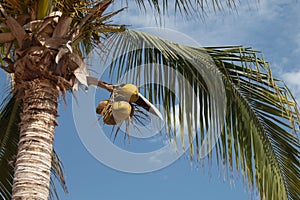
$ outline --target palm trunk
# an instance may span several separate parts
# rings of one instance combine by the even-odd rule
[[[15,170],[12,195],[14,200],[25,199],[42,199],[47,200],[49,195],[50,173],[52,156],[54,133],[54,129],[57,124],[56,122],[57,110],[58,90],[54,84],[47,80],[37,80],[28,82],[24,94],[21,118],[20,131],[20,138],[15,166]]]

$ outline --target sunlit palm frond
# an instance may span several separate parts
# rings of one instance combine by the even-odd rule
[[[94,47],[102,48],[101,41],[109,35],[108,33],[116,32],[120,31],[121,25],[111,24],[110,19],[115,15],[125,9],[123,8],[119,9],[115,11],[108,11],[109,6],[114,2],[113,0],[91,1],[64,0],[66,1],[54,1],[55,8],[63,13],[70,18],[72,17],[72,20],[69,25],[71,24],[73,28],[69,35],[77,46],[76,46],[78,51],[80,50],[83,55],[87,55],[90,51]]]
[[[118,32],[123,30],[122,25],[112,24],[110,20],[113,16],[125,9],[123,8],[113,11],[108,11],[109,6],[113,4],[114,0],[90,1],[65,0],[63,1],[48,0],[30,1],[25,1],[13,0],[11,1],[0,1],[0,3],[6,14],[15,18],[14,23],[18,22],[22,26],[31,22],[37,23],[37,20],[45,20],[52,13],[57,11],[63,13],[63,16],[61,17],[58,29],[62,30],[64,38],[72,41],[76,47],[78,51],[85,55],[87,55],[92,48],[95,47],[101,48],[101,41],[109,35],[109,33]],[[0,17],[0,22],[3,22],[2,26],[6,24],[7,17],[4,16]],[[53,33],[55,37],[60,37],[63,35],[57,35],[57,31],[53,31],[56,33]],[[44,23],[45,24],[39,27],[45,27],[49,21]],[[38,33],[34,32],[35,37],[38,37]],[[43,30],[37,29],[39,33]],[[44,22],[38,22],[42,24]],[[9,32],[8,26],[7,31]]]
[[[213,157],[210,149],[215,146],[215,155],[219,164],[225,164],[233,174],[233,168],[239,170],[250,188],[258,187],[261,199],[298,199],[300,192],[299,186],[300,182],[299,149],[299,127],[300,121],[299,108],[291,93],[282,81],[273,77],[268,63],[263,60],[259,53],[250,48],[238,47],[223,47],[197,48],[178,45],[141,32],[131,30],[115,35],[112,39],[112,53],[111,74],[116,74],[118,79],[127,73],[127,82],[132,82],[138,85],[145,82],[149,92],[145,95],[155,104],[163,104],[165,111],[164,116],[166,121],[167,133],[172,132],[176,138],[176,127],[180,133],[182,144],[188,137],[191,157],[196,154],[200,160],[206,156],[210,161]],[[206,140],[209,135],[210,139]]]
[[[20,116],[19,118],[20,110],[20,101],[16,99],[15,95],[7,97],[1,104],[0,123],[0,166],[1,170],[0,177],[0,196],[2,196],[6,199],[11,199],[12,185],[14,170],[14,165],[15,159],[17,152],[19,137],[19,131],[18,127],[20,122]],[[56,178],[61,185],[61,186],[66,193],[67,189],[64,177],[62,164],[58,156],[54,150],[53,152],[51,174],[55,179],[51,179],[51,195],[53,199],[58,197],[55,186],[54,181]]]

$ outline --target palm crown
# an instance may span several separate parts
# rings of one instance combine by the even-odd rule
[[[20,105],[28,93],[25,86],[28,82],[40,79],[46,79],[57,86],[64,96],[67,90],[76,90],[79,84],[89,85],[89,73],[83,59],[94,47],[104,50],[115,58],[110,64],[111,70],[118,78],[124,73],[143,64],[149,65],[139,77],[161,83],[169,88],[156,84],[148,84],[149,93],[144,95],[153,102],[163,104],[165,111],[166,131],[172,136],[180,135],[183,145],[185,131],[187,131],[191,158],[196,157],[199,161],[203,156],[203,151],[208,153],[207,159],[213,159],[212,153],[202,145],[208,132],[212,130],[215,143],[215,151],[218,162],[228,165],[232,172],[234,166],[241,171],[250,188],[257,187],[262,199],[297,199],[300,193],[299,184],[299,126],[300,118],[297,104],[292,95],[283,82],[273,77],[268,63],[261,58],[260,53],[249,48],[239,47],[216,47],[198,48],[179,45],[138,31],[126,30],[123,25],[112,24],[109,20],[124,9],[109,11],[112,0],[95,1],[77,1],[73,0],[57,1],[44,0],[36,1],[19,1],[1,1],[0,9],[2,14],[0,39],[2,56],[0,61],[7,64],[2,68],[13,76],[13,90],[18,96],[17,100],[13,94],[2,107],[0,119],[1,128],[0,143],[1,150],[0,163],[5,172],[1,174],[0,195],[10,198],[13,173],[11,162],[16,154],[18,143],[18,128]],[[172,4],[180,13],[190,15],[202,13],[206,5],[203,0],[185,1],[145,1],[135,0],[140,8],[146,8],[147,3],[159,14],[165,13]],[[52,159],[54,175],[60,178],[63,186],[64,182],[59,158],[53,153]],[[176,85],[180,102],[179,113],[179,132],[175,130],[176,96],[169,89]],[[212,0],[213,9],[222,9],[222,1]],[[233,0],[226,0],[225,3],[231,8],[236,6]],[[167,77],[174,70],[181,77]],[[103,51],[101,57],[109,56]]]

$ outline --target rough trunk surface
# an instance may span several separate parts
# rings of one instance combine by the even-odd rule
[[[57,108],[59,91],[55,85],[46,79],[38,79],[40,80],[29,81],[23,84],[23,88],[25,88],[22,109],[20,129],[20,138],[15,166],[15,171],[13,184],[12,199],[16,200],[25,199],[42,199],[47,200],[49,195],[50,173],[53,147],[54,131],[56,124]]]

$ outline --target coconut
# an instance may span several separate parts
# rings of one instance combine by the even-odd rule
[[[125,101],[116,101],[112,103],[112,111],[113,117],[116,122],[119,122],[125,120],[129,118],[132,112],[132,105]]]
[[[105,114],[103,118],[104,123],[108,125],[116,125],[116,122],[114,118],[113,114],[111,110],[108,110]]]
[[[139,93],[138,89],[135,85],[131,84],[123,84],[115,87],[113,93],[114,91],[114,99],[115,101],[119,101],[136,102],[137,101],[139,97]]]
[[[105,108],[106,111],[108,104],[109,106],[110,101],[109,100],[105,100],[100,102],[99,103],[96,109],[96,113],[100,115],[101,115],[105,114],[103,112]]]

